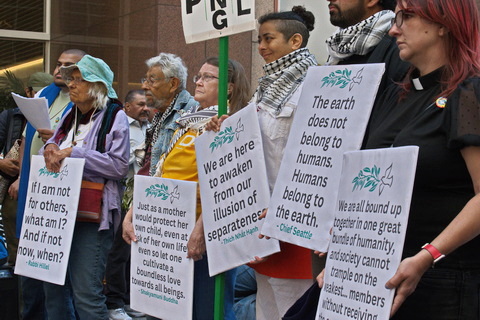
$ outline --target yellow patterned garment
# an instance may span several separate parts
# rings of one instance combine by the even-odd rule
[[[194,141],[199,134],[197,130],[189,129],[185,134],[180,137],[164,160],[162,170],[162,177],[165,178],[198,182],[198,173],[196,161],[195,146]],[[197,187],[197,219],[201,212],[201,207],[199,191]]]

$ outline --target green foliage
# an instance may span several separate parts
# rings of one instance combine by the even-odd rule
[[[11,97],[11,92],[13,92],[23,96],[25,96],[24,86],[23,82],[19,79],[11,72],[7,70],[4,74],[4,76],[0,76],[0,112],[6,109],[15,108],[16,106],[12,96]]]
[[[122,182],[125,188],[124,194],[122,200],[122,208],[124,212],[128,211],[131,206],[133,199],[133,194],[134,178],[132,177],[127,179],[123,179]]]

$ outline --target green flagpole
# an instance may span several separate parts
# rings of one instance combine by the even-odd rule
[[[219,81],[218,104],[219,105],[218,114],[219,116],[227,114],[228,84],[228,58],[229,54],[228,50],[229,42],[229,38],[225,36],[219,39]]]
[[[229,52],[228,54],[229,38],[224,36],[219,39],[219,81],[218,104],[218,117],[227,113],[228,85],[228,60]],[[222,273],[215,276],[215,293],[214,316],[214,320],[224,320],[224,300],[225,278],[225,274]]]

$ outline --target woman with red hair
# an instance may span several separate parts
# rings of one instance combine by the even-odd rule
[[[366,139],[366,148],[414,145],[419,146],[418,162],[402,261],[395,275],[386,283],[386,287],[397,289],[392,308],[393,319],[479,319],[480,265],[480,137],[480,54],[479,15],[475,0],[399,0],[390,35],[396,37],[400,58],[411,63],[412,67],[403,83],[399,86],[390,87],[379,101],[372,116],[369,133]]]

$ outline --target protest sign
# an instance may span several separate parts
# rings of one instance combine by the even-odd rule
[[[279,251],[278,241],[258,238],[262,222],[257,218],[268,204],[269,194],[260,129],[256,113],[255,105],[251,104],[224,121],[219,133],[206,132],[196,139],[195,144],[200,187],[205,235],[209,262],[209,271],[211,276],[254,260],[255,256],[263,257]]]
[[[193,182],[143,176],[136,175],[134,179],[133,218],[134,227],[138,242],[132,243],[131,252],[131,306],[135,309],[165,320],[172,319],[192,319],[193,291],[193,260],[187,258],[187,242],[195,224],[197,183]]]
[[[361,145],[371,110],[384,69],[384,64],[369,64],[367,65],[356,65],[313,67],[309,68],[292,125],[279,172],[270,203],[267,217],[262,229],[262,233],[280,240],[315,250],[325,251],[328,247],[329,231],[331,227],[343,156],[343,152],[358,150]]]
[[[319,302],[316,319],[388,319],[395,290],[386,289],[385,284],[395,273],[401,260],[404,240],[407,227],[411,197],[415,174],[418,151],[416,145],[406,147],[370,150],[345,153],[343,167],[335,210],[335,215],[325,272],[324,283]]]
[[[20,236],[15,269],[15,273],[21,275],[60,285],[64,285],[77,211],[84,164],[84,159],[67,158],[63,160],[59,173],[50,172],[45,168],[44,156],[32,156],[25,211]]]
[[[207,40],[226,36],[247,31],[254,30],[256,26],[255,13],[255,0],[235,0],[231,1],[207,0],[181,0],[182,14],[182,20],[185,38],[187,44],[189,43]]]

